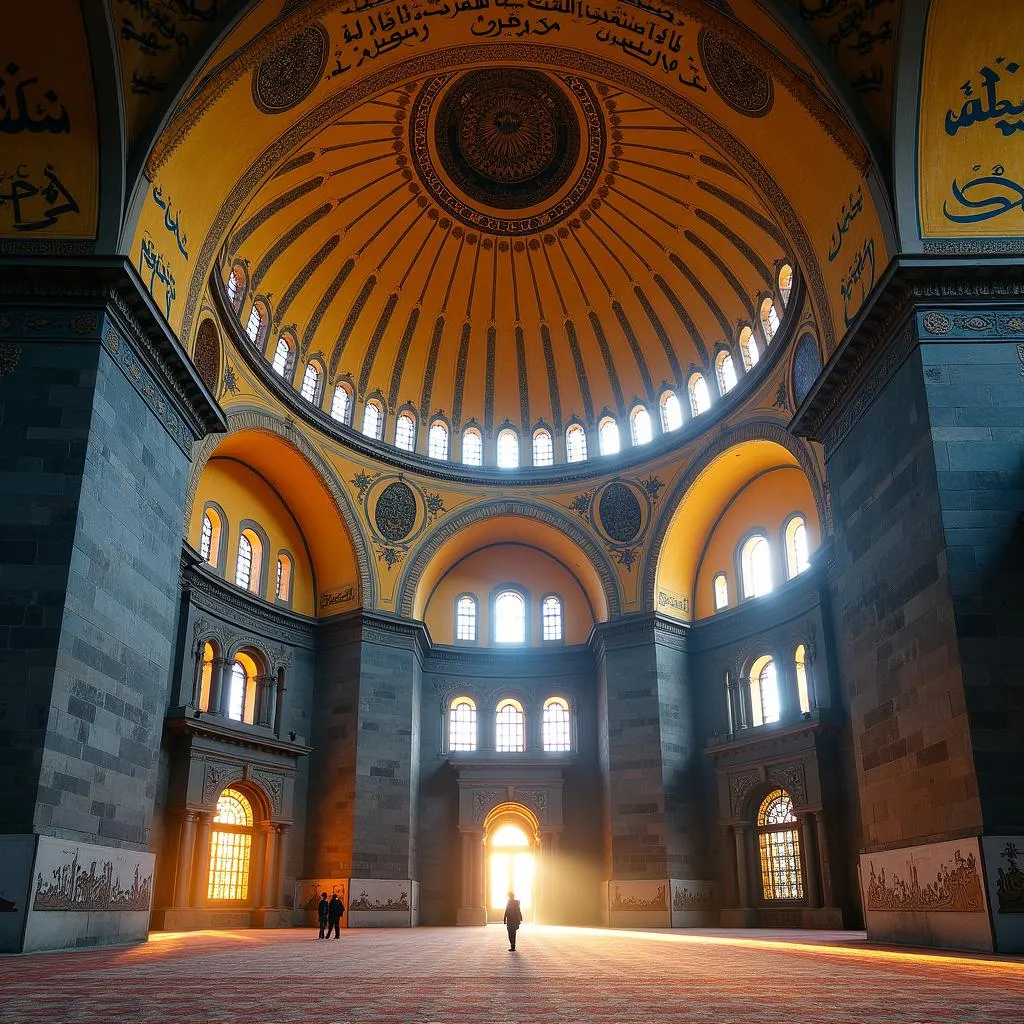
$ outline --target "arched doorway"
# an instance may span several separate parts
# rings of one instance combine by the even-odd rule
[[[540,841],[538,825],[532,813],[522,805],[506,804],[494,809],[488,816],[485,826],[484,850],[485,854],[484,875],[487,921],[501,921],[509,892],[513,891],[519,900],[525,921],[535,921],[540,881]]]

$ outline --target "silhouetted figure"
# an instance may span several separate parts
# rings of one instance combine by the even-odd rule
[[[516,951],[516,935],[523,919],[520,903],[514,896],[514,892],[510,891],[504,914],[503,921],[506,925],[510,944],[510,951]]]
[[[344,905],[338,894],[334,893],[331,897],[328,907],[327,928],[327,938],[331,937],[332,930],[336,939],[340,939],[340,920],[345,911]]]
[[[323,891],[318,906],[319,939],[325,939],[325,930],[328,924],[329,910],[328,893]]]

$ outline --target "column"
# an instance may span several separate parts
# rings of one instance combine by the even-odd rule
[[[229,664],[228,660],[221,657],[215,657],[212,662],[210,695],[208,705],[208,713],[227,717],[227,701],[230,695],[225,683],[226,668]]]
[[[777,685],[779,690],[780,708],[780,722],[784,723],[797,721],[800,716],[800,704],[794,664],[791,658],[787,654],[787,660],[781,663],[776,662]]]
[[[261,908],[270,909],[276,905],[276,895],[275,886],[277,874],[278,836],[277,827],[271,822],[265,821],[260,824],[264,837],[264,848],[262,882],[262,890],[260,904]]]
[[[737,852],[733,826],[725,825],[723,829],[723,843],[722,848],[725,861],[725,886],[726,890],[723,896],[723,906],[739,906],[739,896],[737,866]]]
[[[290,826],[286,824],[277,825],[278,839],[278,847],[274,880],[273,897],[276,908],[286,906],[283,892],[285,871],[287,860],[287,843]]]
[[[829,858],[829,851],[826,820],[823,813],[819,812],[816,816],[817,849],[823,900],[826,907],[835,906]]]
[[[747,840],[750,830],[750,826],[745,824],[737,824],[734,829],[738,890],[738,904],[740,908],[746,910],[751,908],[750,881],[748,863],[748,849]]]
[[[192,860],[193,870],[190,906],[195,907],[204,907],[207,901],[211,831],[214,813],[211,809],[197,812],[194,854]]]
[[[735,685],[731,673],[727,671],[725,674],[725,691],[728,731],[729,735],[735,735],[737,731],[738,714],[735,704],[736,700]]]
[[[198,709],[201,703],[202,689],[203,661],[205,647],[205,643],[198,643],[194,652],[194,666],[193,685],[191,703],[194,708]]]
[[[178,846],[178,856],[172,905],[176,908],[183,908],[189,906],[189,896],[192,883],[192,866],[195,844],[196,820],[197,816],[195,812],[186,810],[181,819]]]
[[[483,832],[474,833],[474,880],[475,898],[474,902],[476,906],[487,910],[486,881],[485,861],[486,853]]]
[[[278,669],[276,690],[274,697],[274,701],[272,727],[276,736],[280,737],[282,728],[286,670],[283,667]]]
[[[749,728],[753,720],[751,688],[749,677],[740,677],[737,682],[738,691],[739,725],[740,729],[744,729]]]
[[[255,677],[256,692],[255,715],[255,724],[264,727],[270,727],[272,722],[273,704],[275,698],[274,689],[276,682],[275,676],[271,674],[265,674]]]
[[[818,860],[815,830],[815,813],[809,812],[800,815],[801,833],[801,839],[804,850],[805,886],[805,893],[808,907],[814,909],[821,906],[818,866]]]

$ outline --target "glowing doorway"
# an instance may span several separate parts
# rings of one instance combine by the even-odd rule
[[[535,858],[530,840],[524,830],[514,824],[508,823],[500,826],[490,836],[488,842],[489,903],[492,919],[495,911],[500,915],[505,908],[509,891],[514,891],[525,917],[531,917],[534,899]]]

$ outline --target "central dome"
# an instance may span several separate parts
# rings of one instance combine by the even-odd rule
[[[576,76],[551,76],[537,71],[509,68],[489,68],[456,75],[440,75],[427,80],[415,99],[410,120],[410,147],[419,177],[434,199],[465,224],[487,231],[518,235],[557,223],[577,209],[591,191],[604,159],[605,135],[599,104],[589,86]]]

